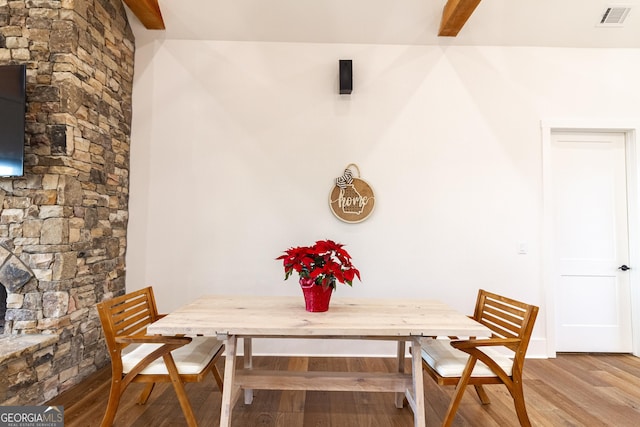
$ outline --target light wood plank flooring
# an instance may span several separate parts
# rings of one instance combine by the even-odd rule
[[[529,359],[525,365],[525,397],[531,421],[534,426],[613,426],[620,427],[640,425],[640,359],[629,355],[616,355],[564,354],[549,360]],[[413,415],[410,408],[396,409],[392,393],[269,391],[256,391],[253,405],[244,405],[240,400],[233,411],[233,427],[273,426],[292,427],[301,426],[368,427],[413,426]],[[185,422],[173,389],[167,384],[157,386],[147,404],[141,407],[135,403],[141,388],[140,384],[132,384],[124,395],[114,425],[120,427],[145,426],[184,426]],[[99,426],[108,399],[110,371],[106,369],[98,372],[91,378],[48,403],[52,405],[65,405],[65,427]],[[464,395],[454,426],[517,426],[518,422],[512,402],[505,386],[486,386],[492,401],[490,405],[481,405],[472,388]],[[350,358],[254,357],[254,366],[267,369],[323,370],[376,370],[393,372],[395,360],[376,358]],[[219,426],[220,394],[212,377],[203,383],[187,384],[187,391],[197,419],[202,427]],[[440,424],[452,393],[452,387],[438,387],[429,377],[425,376],[425,389],[427,425],[436,426]]]

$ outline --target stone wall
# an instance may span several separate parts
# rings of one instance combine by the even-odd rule
[[[25,155],[25,176],[17,178],[0,178],[0,263],[19,263],[30,276],[19,286],[11,285],[15,270],[0,268],[0,279],[7,290],[5,333],[18,350],[12,357],[0,357],[0,405],[42,404],[109,362],[95,304],[113,295],[124,293],[126,236],[128,213],[128,183],[134,41],[121,0],[0,0],[0,64],[27,64],[27,128]],[[55,335],[43,345],[20,346],[20,336]]]

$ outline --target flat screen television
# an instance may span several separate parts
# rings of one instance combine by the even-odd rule
[[[0,177],[22,176],[24,172],[25,115],[26,111],[26,65],[0,65]]]

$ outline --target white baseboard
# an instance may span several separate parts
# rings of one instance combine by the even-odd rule
[[[527,358],[549,358],[549,355],[547,353],[547,342],[546,338],[532,338],[530,341],[527,353]]]

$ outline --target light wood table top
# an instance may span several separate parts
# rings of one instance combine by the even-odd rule
[[[174,335],[178,334],[214,336],[221,335],[251,336],[255,337],[264,336],[333,336],[400,337],[445,335],[474,336],[487,336],[488,329],[445,304],[434,300],[404,299],[368,299],[338,298],[334,295],[328,312],[314,313],[305,311],[303,297],[237,296],[203,296],[149,326],[148,332],[152,334]]]
[[[490,336],[490,330],[445,304],[434,300],[400,299],[356,299],[333,297],[328,312],[313,313],[305,311],[303,297],[235,296],[203,296],[149,325],[147,331],[151,334],[174,335],[178,334],[216,336],[225,342],[226,357],[220,419],[220,427],[230,427],[233,407],[243,389],[247,405],[253,400],[253,389],[394,392],[396,407],[402,408],[405,396],[414,412],[414,427],[425,427],[425,411],[420,336]],[[261,371],[253,369],[251,343],[251,338],[326,338],[383,339],[397,341],[397,372],[390,373]],[[410,341],[412,346],[411,373],[405,372],[405,341]],[[244,367],[237,368],[236,360],[239,336],[244,342]]]

